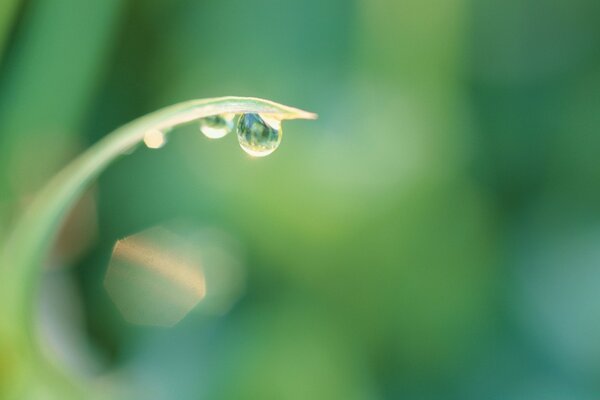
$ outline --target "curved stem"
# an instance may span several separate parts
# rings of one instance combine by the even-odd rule
[[[261,99],[237,97],[224,97],[215,99],[195,100],[177,104],[146,115],[112,132],[87,150],[63,169],[42,189],[8,238],[4,251],[0,258],[0,296],[3,312],[0,316],[0,334],[10,338],[26,337],[23,352],[31,352],[39,357],[42,353],[36,344],[33,326],[34,308],[38,284],[41,276],[41,265],[63,220],[82,193],[110,163],[133,148],[142,141],[146,132],[153,129],[166,129],[204,117],[225,113],[257,113],[270,115],[281,120],[290,119],[316,119],[314,114]]]

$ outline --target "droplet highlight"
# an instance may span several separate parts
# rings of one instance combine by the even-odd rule
[[[163,147],[166,143],[166,137],[164,132],[158,129],[153,129],[146,132],[143,140],[145,145],[149,148],[154,149],[158,149]]]
[[[234,126],[234,114],[224,114],[220,115],[216,115],[207,117],[200,119],[199,124],[199,128],[202,133],[207,137],[211,139],[218,139],[223,137],[233,130]]]
[[[240,145],[245,152],[254,157],[263,157],[268,155],[275,151],[281,142],[282,136],[281,121],[267,116],[256,114],[243,114],[239,119],[237,127],[237,134]]]

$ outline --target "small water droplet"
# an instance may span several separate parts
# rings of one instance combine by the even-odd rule
[[[154,149],[158,149],[163,147],[166,143],[166,137],[164,132],[158,129],[153,129],[146,132],[143,140],[145,144],[148,148]]]
[[[223,137],[233,130],[234,126],[234,120],[235,114],[224,114],[220,115],[216,115],[207,117],[200,119],[199,124],[200,131],[207,137],[211,139],[218,139]]]
[[[260,157],[267,156],[277,149],[281,141],[282,136],[281,121],[276,119],[270,118],[266,116],[257,114],[243,114],[238,121],[237,130],[238,140],[243,150],[251,156]]]

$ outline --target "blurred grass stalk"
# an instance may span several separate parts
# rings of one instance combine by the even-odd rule
[[[11,46],[5,44],[2,66],[3,77],[0,90],[0,183],[4,214],[2,220],[5,226],[9,225],[27,200],[70,158],[76,153],[81,144],[77,134],[82,128],[86,115],[91,109],[93,97],[99,87],[103,72],[106,68],[109,52],[123,7],[123,2],[115,0],[84,2],[73,0],[33,0],[26,3],[17,29],[11,29],[10,13],[14,19],[17,3],[11,0],[1,2],[5,19],[0,39],[6,41],[10,33]]]
[[[101,77],[124,2],[113,0],[84,2],[76,0],[34,0],[23,3],[13,0],[3,0],[0,4],[0,46],[3,77],[0,93],[0,189],[2,195],[2,237],[6,237],[8,227],[15,222],[22,206],[76,150],[77,140],[75,133],[79,132]],[[28,347],[28,334],[11,310],[17,307],[14,298],[3,303],[3,324],[0,336],[0,397],[9,399],[19,393],[15,388],[28,387],[27,396],[45,396],[52,398],[48,384],[58,386],[59,393],[69,393],[61,378],[56,376],[53,369],[48,369]],[[33,291],[29,284],[9,277],[1,282],[3,299],[15,291]],[[13,26],[20,4],[25,6],[18,27]],[[15,267],[10,264],[0,266],[5,270]],[[7,41],[12,34],[10,50]]]
[[[3,0],[0,4],[0,66],[2,63],[5,47],[7,40],[8,36],[13,25],[15,16],[19,5],[19,0]]]

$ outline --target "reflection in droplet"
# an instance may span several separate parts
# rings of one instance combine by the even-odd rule
[[[165,133],[158,129],[154,129],[147,131],[143,139],[145,144],[149,148],[154,149],[158,149],[162,147],[166,144],[166,140]]]
[[[276,150],[280,143],[282,138],[281,121],[267,116],[256,114],[243,114],[238,121],[237,130],[238,140],[243,150],[252,156],[257,157],[264,157]]]
[[[172,326],[181,320],[206,294],[205,279],[199,256],[192,246],[182,237],[162,228],[152,228],[116,242],[106,275],[104,284],[110,296],[127,321],[140,325]]]
[[[234,120],[235,114],[228,114],[217,115],[206,117],[199,120],[199,128],[202,133],[207,137],[211,139],[218,139],[223,137],[233,130],[234,126]]]

